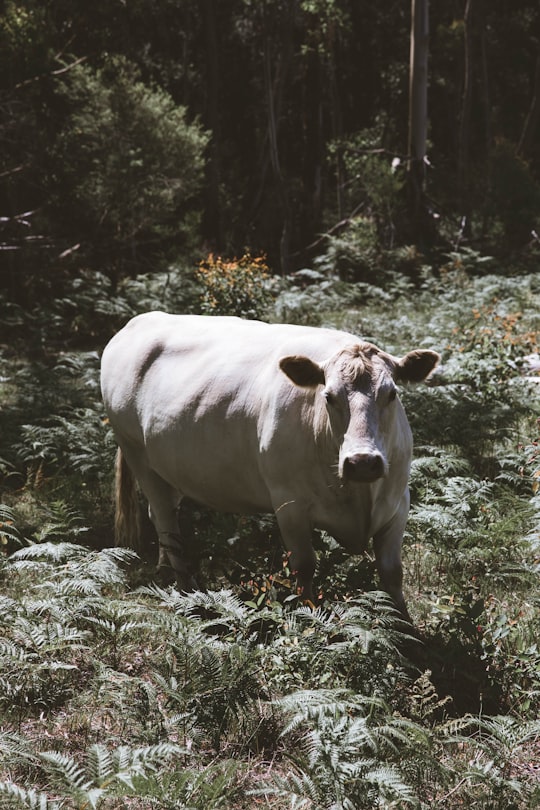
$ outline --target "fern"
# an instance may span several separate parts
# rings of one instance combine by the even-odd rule
[[[383,706],[383,702],[379,699],[366,696],[357,695],[348,690],[326,689],[296,691],[273,702],[275,707],[292,716],[282,731],[282,736],[289,734],[303,725],[307,721],[318,721],[327,718],[348,716],[352,713],[366,715],[372,710]]]
[[[410,703],[409,708],[413,718],[420,722],[430,721],[441,712],[443,708],[451,702],[450,696],[440,698],[431,679],[431,673],[428,669],[413,682],[409,698]]]
[[[384,697],[393,693],[403,673],[402,661],[399,647],[408,640],[409,627],[400,620],[387,594],[372,592],[343,605],[336,604],[330,609],[320,608],[314,611],[301,607],[285,613],[275,625],[272,646],[263,655],[269,659],[265,670],[271,671],[272,666],[280,676],[280,687],[295,691],[298,685],[298,674],[307,688],[312,687],[316,689],[331,684],[336,687],[353,688],[361,693]],[[283,680],[287,670],[298,673],[285,687]],[[267,676],[270,686],[273,682],[271,674]],[[281,662],[281,671],[276,665]]]
[[[38,587],[42,590],[53,590],[63,595],[82,594],[99,596],[104,588],[123,587],[126,581],[126,575],[121,566],[125,566],[137,559],[137,555],[128,549],[112,548],[96,552],[74,543],[43,543],[31,545],[12,554],[8,564],[16,571],[31,572],[39,576],[41,581]]]
[[[237,804],[241,807],[245,800],[245,788],[238,776],[241,766],[239,762],[231,760],[223,760],[198,768],[185,766],[180,769],[167,769],[154,776],[150,775],[142,784],[136,779],[135,784],[145,807],[161,810],[176,810],[176,808],[185,808],[191,810],[219,810],[223,808],[227,810]]]
[[[398,765],[408,750],[428,749],[429,738],[425,731],[414,722],[399,717],[391,716],[382,700],[342,690],[304,690],[285,696],[274,704],[279,711],[290,717],[281,734],[285,736],[301,734],[301,746],[291,758],[317,786],[317,793],[322,806],[333,806],[370,807],[384,805],[386,801],[396,801],[404,804],[415,803],[414,787],[406,781]],[[284,786],[281,782],[278,790],[283,792]]]
[[[269,797],[274,797],[279,800],[288,800],[290,810],[304,810],[314,808],[329,807],[324,801],[318,782],[308,773],[299,769],[299,772],[291,771],[285,777],[275,773],[273,780],[264,782],[260,787],[250,790],[248,795],[263,796],[268,800]],[[346,810],[346,805],[342,806]],[[351,806],[350,810],[355,810]],[[337,810],[338,806],[334,805]]]
[[[216,750],[220,750],[221,738],[244,719],[253,720],[253,712],[257,718],[257,704],[261,689],[258,674],[258,658],[238,645],[232,645],[227,652],[219,654],[217,650],[209,646],[203,647],[200,651],[196,674],[198,681],[197,691],[193,693],[190,703],[198,724],[210,733],[213,745]]]
[[[212,634],[234,638],[249,637],[253,632],[254,615],[252,610],[237,596],[229,590],[203,592],[197,591],[192,593],[182,594],[174,589],[168,590],[153,585],[139,589],[139,592],[158,600],[159,604],[188,619],[197,618],[201,620],[199,626],[202,631]]]
[[[87,483],[92,479],[100,483],[109,482],[113,466],[114,448],[111,431],[100,409],[86,407],[72,411],[69,417],[55,415],[46,420],[44,424],[26,424],[21,427],[21,442],[16,447],[18,455],[30,468],[35,470],[44,465],[58,473],[69,471],[71,475],[76,474]],[[108,459],[110,464],[104,464],[103,459]]]
[[[9,543],[20,545],[22,542],[18,529],[16,527],[16,520],[14,510],[4,504],[0,504],[0,546],[5,546]]]
[[[37,617],[18,615],[3,627],[5,637],[0,643],[0,703],[7,708],[23,707],[27,705],[49,705],[71,688],[75,674],[78,670],[76,659],[84,648],[87,638],[85,633],[75,628],[55,623],[49,624],[43,622]]]
[[[75,541],[82,535],[88,531],[88,527],[82,525],[83,520],[79,513],[61,501],[57,501],[49,504],[46,511],[48,519],[42,524],[36,535],[36,539],[38,543],[62,539],[64,541],[70,540]]]
[[[458,454],[457,448],[442,448],[435,446],[416,446],[415,455],[412,461],[410,482],[413,489],[423,484],[428,486],[432,480],[450,475],[457,476],[472,472],[471,465],[467,459]]]
[[[531,798],[537,787],[533,775],[528,778],[516,779],[513,773],[514,768],[513,764],[523,748],[540,737],[540,721],[522,721],[509,716],[479,717],[466,716],[446,725],[445,743],[450,746],[459,745],[465,749],[468,763],[459,777],[466,783],[466,791],[471,795],[478,796],[485,790],[490,795],[498,795],[501,803],[522,799]]]
[[[20,764],[28,765],[37,763],[37,756],[30,740],[23,736],[14,732],[0,731],[0,762],[8,762],[13,769]]]
[[[149,643],[152,637],[152,633],[156,631],[156,622],[150,620],[148,613],[139,603],[124,600],[112,600],[96,599],[91,601],[91,610],[79,611],[79,622],[88,629],[94,640],[99,646],[101,660],[108,660],[114,668],[121,667],[122,659],[130,660],[130,650],[138,648],[146,639]]]
[[[105,798],[132,795],[135,791],[134,779],[138,779],[138,789],[158,770],[164,767],[167,762],[173,758],[185,753],[179,746],[171,743],[163,743],[158,745],[136,748],[124,746],[111,750],[100,744],[93,745],[87,750],[82,764],[69,755],[53,752],[43,752],[39,756],[48,780],[55,791],[75,802],[78,808],[98,808]]]
[[[540,738],[540,720],[525,721],[507,716],[483,717],[476,717],[466,716],[455,721],[449,725],[449,741],[471,742],[495,760],[502,764],[506,764],[511,761],[513,755],[528,742]]]
[[[19,808],[23,808],[27,810],[60,810],[64,804],[62,800],[51,799],[47,794],[31,789],[26,789],[10,781],[0,781],[0,806],[6,810],[16,810]]]

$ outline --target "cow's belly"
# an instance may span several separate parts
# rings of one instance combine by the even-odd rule
[[[187,472],[180,471],[171,482],[179,492],[199,503],[221,512],[236,513],[248,515],[272,512],[272,505],[264,482],[253,475],[249,477],[238,474],[237,470],[223,466],[212,475],[207,474],[202,478],[195,478]]]
[[[257,452],[253,452],[254,439],[250,436],[250,427],[245,425],[235,427],[224,422],[217,429],[211,425],[192,425],[184,431],[175,430],[173,434],[166,433],[148,438],[145,443],[149,466],[181,494],[218,511],[247,514],[272,512],[272,502],[268,488],[259,468]]]

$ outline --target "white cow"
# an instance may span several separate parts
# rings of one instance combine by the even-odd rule
[[[415,350],[398,359],[348,333],[329,329],[258,322],[229,317],[211,317],[150,312],[133,318],[106,346],[102,361],[102,395],[119,447],[117,463],[117,543],[136,546],[135,477],[149,503],[149,513],[158,533],[161,565],[169,561],[182,588],[195,584],[181,549],[176,510],[183,495],[220,511],[249,514],[274,512],[304,599],[312,599],[312,584],[316,563],[311,534],[315,528],[326,530],[351,553],[361,553],[372,537],[380,580],[404,616],[408,617],[402,591],[401,545],[409,506],[408,480],[412,449],[411,430],[396,391],[396,383],[425,380],[440,358],[435,351]]]

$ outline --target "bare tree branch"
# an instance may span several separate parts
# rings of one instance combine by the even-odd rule
[[[84,56],[77,59],[73,62],[61,68],[29,78],[15,85],[13,89],[20,89],[44,78],[48,76],[58,76],[67,72],[88,59]]]

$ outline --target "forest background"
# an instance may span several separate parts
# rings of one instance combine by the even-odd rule
[[[524,0],[517,9],[503,0],[436,3],[429,9],[429,128],[425,154],[426,208],[431,227],[420,228],[406,188],[410,165],[409,71],[411,10],[407,2],[370,3],[341,0],[297,0],[281,2],[161,0],[157,9],[150,1],[78,3],[56,0],[5,2],[0,21],[0,207],[2,286],[14,300],[28,303],[86,269],[99,269],[116,283],[126,275],[159,268],[195,249],[237,255],[245,249],[266,254],[274,272],[286,273],[307,265],[323,244],[322,234],[342,229],[351,217],[365,216],[372,227],[367,237],[371,250],[421,242],[421,247],[466,241],[485,253],[506,255],[535,241],[539,206],[540,13],[533,0]]]
[[[540,328],[540,9],[535,1],[472,0],[369,3],[362,0],[3,0],[0,14],[0,808],[275,808],[474,807],[527,810],[540,804],[540,587],[540,402],[538,333]],[[405,588],[419,637],[412,638],[377,585],[373,556],[349,558],[324,532],[317,536],[319,600],[315,611],[299,603],[273,520],[217,516],[189,503],[179,517],[197,555],[204,592],[184,596],[165,583],[153,584],[155,545],[147,522],[148,560],[113,547],[112,480],[115,444],[99,396],[99,356],[107,340],[135,313],[156,308],[179,312],[223,313],[347,329],[398,355],[420,345],[441,351],[443,364],[428,386],[400,390],[415,436],[411,513],[404,546]],[[411,60],[411,29],[418,59]]]

